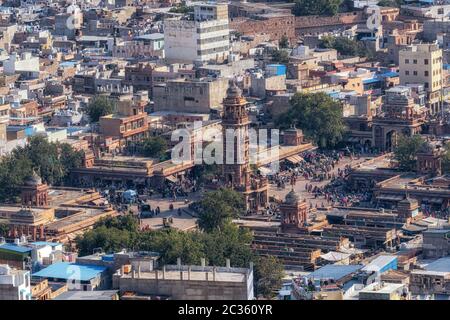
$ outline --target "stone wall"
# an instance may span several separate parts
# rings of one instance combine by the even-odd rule
[[[230,29],[235,30],[245,35],[249,36],[261,34],[268,34],[271,41],[279,41],[284,34],[291,42],[295,41],[296,37],[295,32],[295,17],[292,15],[286,15],[284,16],[277,16],[263,19],[259,20],[247,18],[234,18],[230,19]]]
[[[331,30],[337,26],[343,26],[351,24],[355,24],[364,22],[366,18],[363,11],[354,11],[356,12],[341,13],[335,16],[328,17],[324,16],[303,16],[295,17],[295,32],[297,36],[300,35],[317,32],[322,32],[327,30],[331,27],[333,27]]]
[[[199,281],[167,280],[158,279],[130,278],[121,278],[119,282],[120,292],[133,291],[143,294],[169,296],[175,300],[245,300],[247,299],[246,295],[247,291],[245,283],[227,282]]]

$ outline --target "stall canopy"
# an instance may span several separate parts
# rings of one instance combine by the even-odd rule
[[[298,155],[294,155],[294,156],[287,157],[286,160],[291,163],[293,164],[297,164],[301,162],[302,160],[303,162],[303,158]]]
[[[177,182],[177,178],[175,176],[171,175],[170,175],[166,177],[166,181],[167,180],[170,182],[175,183]]]

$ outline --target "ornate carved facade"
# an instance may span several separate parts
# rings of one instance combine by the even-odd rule
[[[26,180],[24,186],[22,187],[21,198],[22,205],[28,206],[39,207],[43,207],[48,206],[48,186],[42,182],[41,178],[33,171],[33,175]]]
[[[373,124],[373,145],[382,151],[392,151],[392,150],[396,143],[399,135],[410,136],[421,133],[421,127],[425,119],[425,114],[416,105],[411,95],[411,88],[403,86],[400,86],[387,90],[382,114],[374,117]]]
[[[281,226],[283,231],[295,231],[299,228],[305,227],[307,220],[307,205],[306,201],[301,201],[298,195],[292,190],[285,196],[285,201],[281,204],[279,208],[281,212],[281,219],[282,217]]]
[[[249,134],[248,129],[250,122],[246,108],[247,101],[242,96],[241,90],[232,82],[223,103],[224,107],[224,112],[222,120],[224,158],[222,168],[222,172],[225,184],[230,187],[240,192],[244,195],[247,205],[247,209],[253,211],[257,211],[262,208],[265,208],[268,202],[268,183],[267,178],[260,176],[253,175],[251,172],[249,158]],[[230,142],[229,139],[235,139]],[[232,151],[229,146],[232,146]]]

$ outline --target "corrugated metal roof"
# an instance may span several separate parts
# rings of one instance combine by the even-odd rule
[[[436,260],[430,263],[424,267],[426,271],[442,272],[446,272],[446,273],[450,272],[450,257],[445,257]]]
[[[45,245],[47,245],[53,247],[55,247],[63,244],[59,243],[51,242],[41,241],[36,241],[38,242],[33,242],[30,244],[38,246]]]
[[[53,264],[48,267],[37,272],[32,275],[33,276],[45,278],[68,279],[82,281],[88,281],[94,278],[106,270],[106,267],[97,265],[84,265],[73,263],[63,262]]]
[[[4,245],[0,245],[0,250],[2,249],[6,250],[11,251],[22,253],[24,253],[32,251],[32,249],[28,247],[21,246],[12,244],[2,244]]]
[[[364,271],[379,271],[383,268],[397,259],[397,257],[393,255],[381,255],[379,256],[373,260],[362,269]]]
[[[325,279],[323,280],[329,279],[338,280],[359,270],[364,266],[362,265],[326,265],[318,269],[307,276],[309,278],[320,280],[321,279]]]

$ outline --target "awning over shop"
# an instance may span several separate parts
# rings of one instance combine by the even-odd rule
[[[171,175],[170,175],[166,177],[166,181],[167,180],[170,182],[175,183],[177,182],[177,178],[175,176]]]
[[[264,176],[271,175],[273,174],[271,169],[269,168],[263,167],[259,167],[258,169],[260,173]]]
[[[286,159],[287,161],[292,163],[293,164],[297,164],[301,162],[302,160],[303,162],[303,158],[298,155],[294,155],[294,156],[287,157]]]
[[[376,197],[378,198],[376,199],[381,200],[396,201],[400,201],[404,199],[404,196],[396,195],[384,194],[382,194]]]
[[[334,262],[341,261],[347,259],[352,255],[348,253],[344,253],[331,251],[327,253],[320,255],[321,258],[328,261]]]

